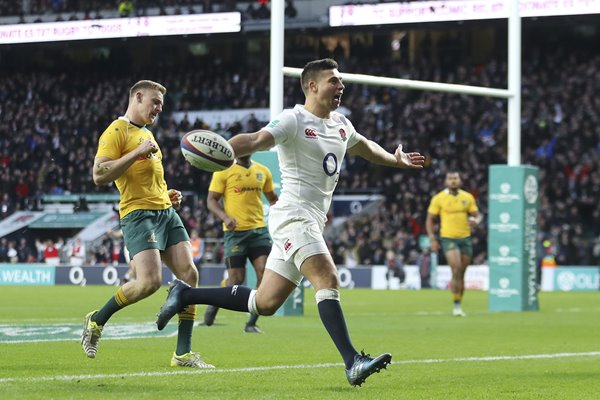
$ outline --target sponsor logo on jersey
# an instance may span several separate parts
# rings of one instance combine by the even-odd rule
[[[262,192],[262,187],[233,187],[234,193],[255,192]]]
[[[347,140],[347,136],[345,130],[343,129],[339,129],[339,131],[342,141],[346,142],[345,141]]]
[[[305,137],[310,138],[318,138],[317,134],[315,129],[311,128],[306,128],[304,132],[305,132]]]
[[[276,126],[280,121],[276,119],[276,120],[271,121],[267,126],[268,128],[272,128]]]
[[[285,252],[288,252],[293,246],[289,239],[286,239],[284,243],[284,248]]]

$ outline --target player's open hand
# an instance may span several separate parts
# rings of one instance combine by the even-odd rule
[[[396,158],[399,168],[423,168],[424,163],[426,158],[418,152],[414,152],[406,153],[402,151],[404,145],[400,144],[399,145],[394,154]]]
[[[177,209],[181,206],[182,198],[183,200],[182,193],[179,191],[174,189],[170,189],[169,188],[168,193],[172,206],[176,209]]]

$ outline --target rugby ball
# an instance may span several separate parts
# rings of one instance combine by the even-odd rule
[[[195,130],[185,134],[181,139],[180,144],[181,151],[185,159],[193,166],[199,169],[209,172],[213,172],[225,170],[233,164],[235,156],[232,148],[225,138],[214,132],[207,130]]]

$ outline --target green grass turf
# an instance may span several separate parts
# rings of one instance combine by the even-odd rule
[[[600,392],[600,293],[540,293],[540,312],[510,313],[487,312],[487,292],[467,292],[464,303],[467,318],[452,318],[450,293],[442,291],[378,291],[357,289],[342,291],[342,303],[355,347],[375,355],[385,352],[393,353],[393,362],[386,371],[371,376],[361,388],[350,387],[346,380],[341,359],[318,318],[313,290],[305,291],[305,317],[262,317],[258,322],[266,334],[260,335],[243,334],[242,329],[247,315],[221,310],[214,326],[194,328],[194,350],[201,352],[204,360],[216,365],[217,369],[210,372],[173,368],[168,365],[175,343],[175,337],[150,337],[141,339],[101,340],[97,359],[91,360],[85,357],[77,339],[66,341],[30,343],[0,343],[0,398],[63,399],[74,398],[109,399],[427,399],[597,399]],[[0,292],[0,325],[80,324],[87,312],[102,305],[116,288],[99,286],[85,287],[60,286],[56,287],[1,287]],[[165,289],[155,295],[116,314],[105,329],[128,323],[150,323],[165,297]],[[485,360],[481,357],[590,353],[594,354],[550,358]],[[205,306],[199,306],[200,316]]]

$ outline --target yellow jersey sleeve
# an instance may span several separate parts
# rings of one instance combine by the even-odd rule
[[[122,150],[125,146],[125,133],[119,128],[117,124],[113,122],[102,134],[99,139],[98,148],[96,158],[101,157],[107,157],[113,160],[120,159],[122,152]]]
[[[440,215],[441,209],[440,198],[439,193],[432,198],[432,199],[428,208],[427,212],[434,215]]]
[[[210,183],[208,191],[224,194],[226,190],[227,180],[227,170],[224,171],[214,172]]]
[[[468,192],[469,202],[469,206],[467,210],[468,213],[477,212],[479,211],[478,208],[476,201],[473,195],[469,193]]]

